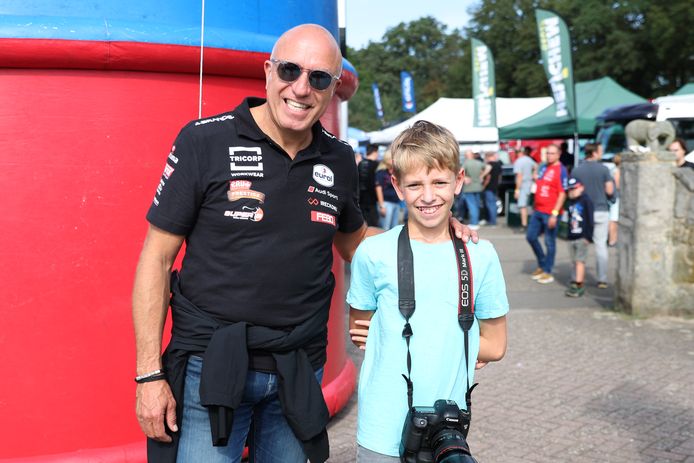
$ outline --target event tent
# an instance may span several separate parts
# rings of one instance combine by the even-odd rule
[[[694,83],[687,83],[672,94],[675,95],[687,95],[694,94]]]
[[[578,117],[577,125],[573,119],[559,118],[555,116],[555,109],[553,104],[536,114],[512,124],[499,127],[499,139],[533,139],[566,138],[573,137],[575,132],[582,137],[590,137],[594,135],[596,117],[604,110],[609,107],[625,104],[646,102],[645,99],[627,90],[608,76],[595,80],[577,83],[576,90]]]
[[[368,132],[372,144],[390,144],[398,134],[412,125],[419,120],[426,120],[448,128],[461,144],[481,147],[481,149],[495,149],[499,139],[497,127],[473,127],[474,99],[446,98],[439,98],[438,100],[416,115],[409,119],[398,124],[380,131]],[[509,124],[529,116],[551,105],[552,97],[540,97],[538,98],[496,98],[496,112],[497,120],[500,125]],[[494,145],[489,147],[484,145]]]

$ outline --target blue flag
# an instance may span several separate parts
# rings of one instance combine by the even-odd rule
[[[383,120],[384,116],[384,114],[380,96],[379,88],[377,83],[373,83],[372,86],[374,100],[376,111],[377,117],[382,120]]]
[[[416,112],[416,106],[414,88],[414,84],[412,76],[409,72],[405,71],[401,71],[402,104],[403,112]]]

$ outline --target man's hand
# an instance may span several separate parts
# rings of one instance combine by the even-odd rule
[[[471,239],[473,243],[477,243],[479,239],[478,235],[476,231],[472,230],[467,226],[463,224],[450,214],[449,219],[450,223],[454,230],[456,236],[466,243]]]
[[[553,215],[549,217],[548,224],[548,228],[550,229],[554,229],[557,225],[557,216],[553,216]]]
[[[352,342],[361,350],[365,350],[369,327],[371,322],[370,320],[354,320],[353,324],[362,328],[354,328],[349,330]]]
[[[155,440],[163,442],[171,442],[171,438],[166,432],[164,424],[165,419],[168,428],[175,432],[179,431],[176,422],[176,403],[171,392],[169,385],[165,380],[137,384],[136,399],[136,412],[139,424],[142,430],[146,436]]]

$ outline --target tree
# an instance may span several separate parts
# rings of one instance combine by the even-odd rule
[[[382,42],[371,43],[365,48],[360,50],[348,49],[348,56],[358,71],[361,88],[350,102],[350,124],[365,130],[374,130],[380,128],[381,123],[377,120],[371,87],[372,83],[378,83],[386,121],[390,123],[399,122],[410,115],[401,111],[400,71],[406,70],[412,73],[414,80],[415,96],[418,109],[425,108],[442,96],[461,97],[470,93],[469,45],[465,44],[459,32],[455,30],[451,33],[446,32],[447,27],[431,17],[425,17],[409,23],[401,23],[385,32]]]
[[[649,0],[582,0],[484,0],[471,11],[470,25],[462,31],[454,30],[448,34],[444,25],[429,16],[389,29],[380,41],[360,50],[350,50],[350,58],[360,75],[361,89],[350,103],[350,124],[368,130],[379,128],[370,87],[373,82],[378,82],[387,122],[398,122],[406,116],[400,109],[400,70],[407,70],[413,73],[418,110],[422,109],[441,97],[471,97],[471,70],[469,38],[474,37],[486,43],[495,56],[496,95],[508,97],[531,97],[549,95],[549,88],[541,62],[535,15],[536,7],[556,11],[567,23],[572,39],[575,81],[579,82],[609,76],[628,89],[644,97],[653,97],[671,93],[683,85],[694,80],[694,56],[691,45],[694,41],[694,29],[690,25],[694,10],[690,0],[670,0],[664,2]]]

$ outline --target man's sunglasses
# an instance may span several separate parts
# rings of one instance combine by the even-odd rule
[[[314,70],[303,68],[294,63],[282,60],[271,58],[270,62],[277,65],[277,72],[280,79],[286,82],[295,82],[305,70],[308,74],[308,81],[311,87],[317,90],[322,91],[327,89],[331,85],[333,80],[339,80],[339,76],[334,76],[327,72],[320,70]]]

